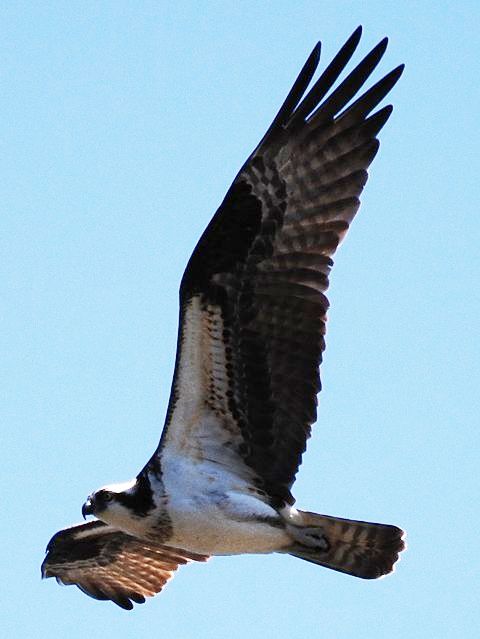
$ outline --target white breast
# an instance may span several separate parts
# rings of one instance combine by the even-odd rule
[[[200,553],[215,554],[265,553],[281,549],[292,542],[282,526],[278,513],[255,494],[255,489],[247,481],[231,472],[228,468],[207,459],[195,460],[165,451],[162,457],[162,480],[168,499],[167,510],[172,523],[173,537],[168,541],[169,545],[176,546]]]

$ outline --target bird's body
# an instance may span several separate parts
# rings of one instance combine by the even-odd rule
[[[291,490],[315,418],[328,303],[326,293],[333,254],[359,208],[359,196],[367,180],[367,169],[378,149],[377,134],[392,113],[389,106],[369,115],[402,75],[400,66],[347,106],[381,59],[386,47],[386,39],[374,48],[333,92],[327,95],[358,45],[361,29],[356,30],[302,101],[319,60],[320,46],[316,46],[268,131],[240,171],[189,260],[180,288],[180,315],[176,363],[166,421],[159,446],[143,469],[133,481],[105,487],[90,495],[82,511],[99,519],[58,532],[50,541],[42,568],[43,576],[55,576],[61,583],[77,585],[93,598],[110,599],[126,609],[159,591],[178,565],[192,560],[203,561],[211,555],[284,552],[345,573],[371,579],[390,572],[403,546],[402,531],[394,526],[349,520],[296,510]]]
[[[218,555],[273,552],[288,544],[289,539],[279,524],[280,519],[276,511],[255,490],[251,484],[213,462],[206,460],[200,462],[192,468],[183,458],[174,458],[167,461],[164,478],[165,488],[172,497],[166,507],[170,519],[173,523],[171,545],[192,550],[201,554]]]
[[[198,460],[194,465],[180,455],[165,455],[160,481],[154,472],[147,473],[148,480],[154,505],[146,516],[132,516],[130,510],[119,504],[104,514],[103,520],[133,535],[200,554],[219,555],[274,552],[288,546],[291,540],[285,531],[281,516],[251,484],[210,460]],[[117,487],[112,485],[102,490],[116,491]]]

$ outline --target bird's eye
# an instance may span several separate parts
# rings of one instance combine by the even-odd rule
[[[113,499],[113,493],[109,492],[105,492],[104,495],[104,501],[107,502],[111,502]]]

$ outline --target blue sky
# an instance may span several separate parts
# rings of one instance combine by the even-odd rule
[[[1,348],[2,496],[2,637],[129,638],[158,634],[186,639],[333,637],[363,639],[475,636],[478,629],[479,430],[478,426],[480,275],[479,172],[478,3],[301,1],[297,2],[59,2],[4,2],[0,8],[1,152],[0,223]],[[337,515],[398,524],[407,530],[409,547],[393,577],[367,583],[283,556],[222,558],[180,570],[163,594],[129,613],[38,577],[45,546],[53,532],[78,520],[85,496],[100,485],[134,477],[157,445],[169,392],[176,337],[178,283],[190,253],[241,164],[263,134],[314,43],[322,41],[325,64],[359,23],[365,28],[357,59],[386,34],[392,41],[376,77],[405,61],[406,72],[390,97],[396,108],[384,132],[359,214],[336,259],[330,294],[331,303],[319,419],[294,491],[300,507]]]

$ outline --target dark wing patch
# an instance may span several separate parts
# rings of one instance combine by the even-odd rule
[[[75,585],[89,596],[101,600],[110,600],[122,608],[129,610],[133,608],[133,603],[145,603],[145,597],[152,597],[161,590],[178,566],[193,561],[206,561],[208,557],[138,539],[111,527],[99,521],[95,521],[62,530],[54,535],[47,546],[47,554],[41,568],[43,578],[55,577],[58,583],[66,585]]]
[[[219,390],[228,401],[229,420],[235,422],[237,431],[230,441],[275,505],[294,502],[290,492],[316,414],[317,394],[321,387],[318,369],[322,359],[328,302],[326,295],[333,255],[360,206],[359,197],[367,180],[367,170],[378,149],[377,134],[390,116],[391,105],[368,117],[400,77],[404,66],[395,69],[347,107],[377,65],[386,49],[387,39],[382,40],[329,96],[325,97],[350,59],[359,41],[361,30],[357,29],[300,103],[318,63],[320,47],[315,48],[263,140],[241,170],[193,253],[182,280],[180,330],[176,369],[167,419],[168,427],[179,396],[178,374],[186,330],[185,313],[194,298],[206,313],[218,312],[223,329],[221,338],[226,364],[222,377],[228,387]],[[161,444],[168,440],[165,429]],[[175,428],[183,427],[177,420]]]

